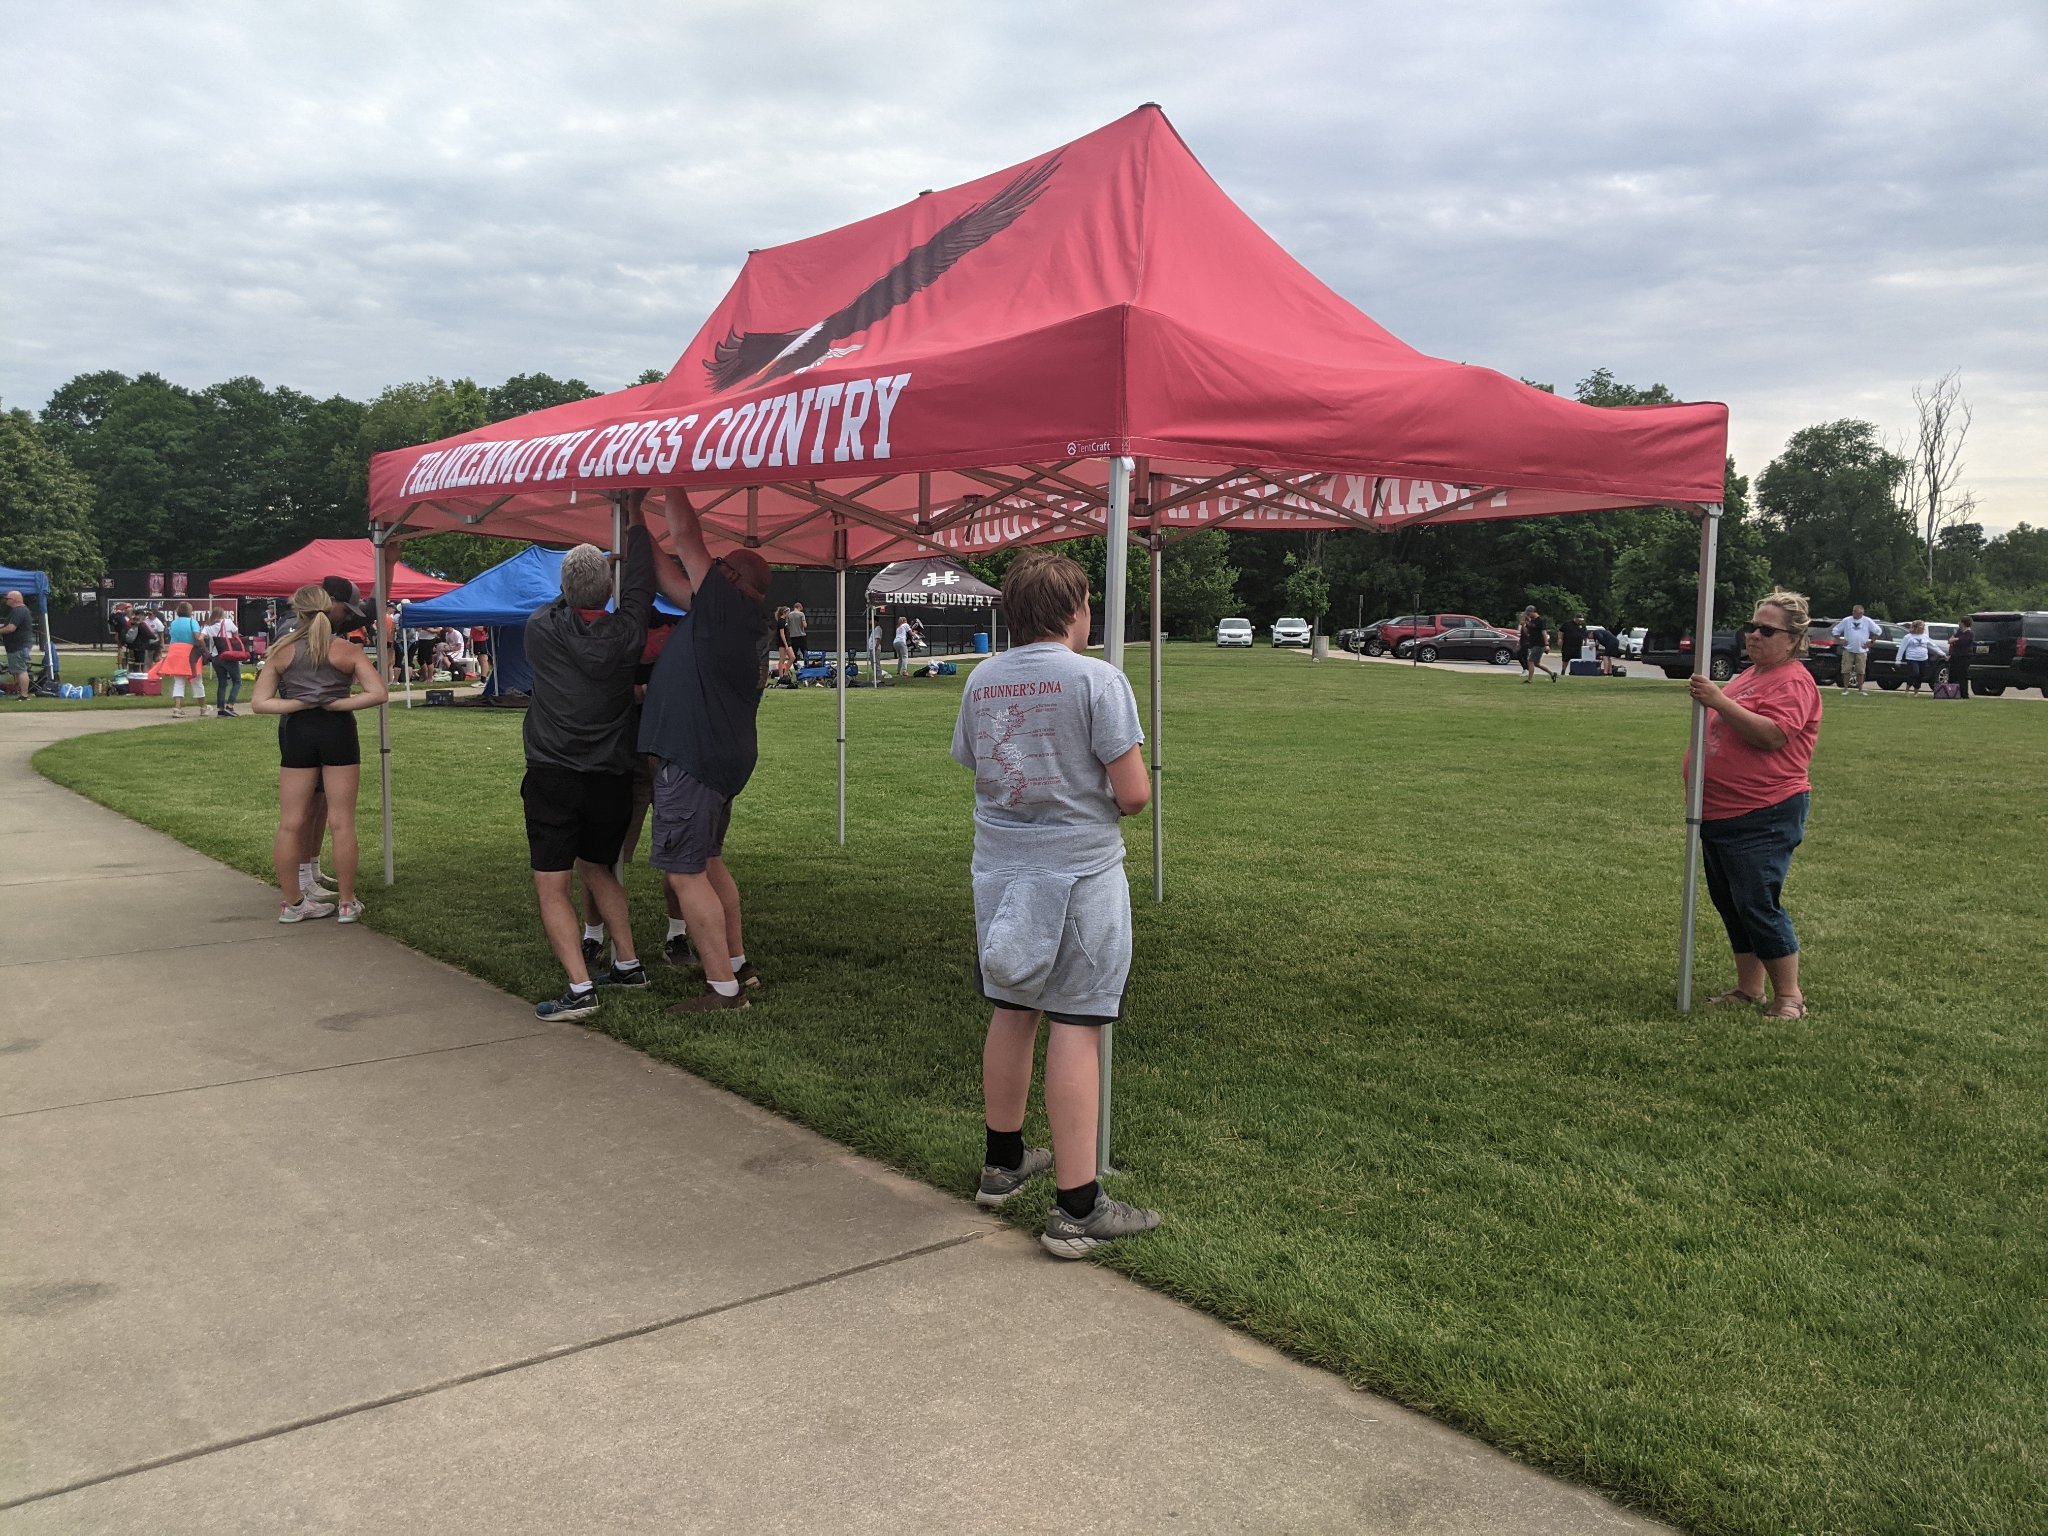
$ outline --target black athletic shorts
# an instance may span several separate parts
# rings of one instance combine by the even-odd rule
[[[610,868],[618,859],[632,813],[632,775],[625,773],[585,773],[549,765],[529,763],[521,788],[530,853],[530,867],[537,872],[566,872],[578,861]]]
[[[319,770],[329,766],[356,766],[361,760],[355,713],[310,709],[281,716],[278,729],[282,768]]]

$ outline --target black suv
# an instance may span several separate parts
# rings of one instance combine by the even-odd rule
[[[2009,688],[2039,688],[2048,698],[2048,612],[1991,612],[1974,614],[1970,619],[1977,646],[1969,674],[1971,691],[1995,698]]]
[[[1687,679],[1694,673],[1694,641],[1690,632],[1678,636],[1652,631],[1645,638],[1640,659],[1646,666],[1660,668],[1671,679]],[[1737,630],[1718,630],[1714,632],[1712,651],[1709,658],[1708,675],[1717,682],[1725,682],[1748,665],[1748,657]]]

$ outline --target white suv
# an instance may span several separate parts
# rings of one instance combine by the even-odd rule
[[[1220,621],[1216,633],[1216,646],[1240,646],[1248,648],[1254,646],[1254,630],[1249,620],[1241,618],[1227,618]]]
[[[1271,630],[1271,643],[1275,648],[1283,645],[1310,646],[1312,631],[1308,622],[1300,618],[1282,618],[1275,621]]]

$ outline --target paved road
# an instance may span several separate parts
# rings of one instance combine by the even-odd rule
[[[0,831],[0,987],[0,1387],[7,1430],[0,1525],[6,1532],[142,1532],[1029,1531],[1623,1532],[1659,1529],[1091,1266],[1047,1260],[1029,1237],[601,1036],[536,1022],[527,1005],[364,929],[278,927],[268,888],[37,778],[25,760],[41,744],[84,729],[208,729],[133,714],[0,716],[7,817]]]

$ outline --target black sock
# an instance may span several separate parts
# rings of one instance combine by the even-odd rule
[[[1024,1152],[1022,1130],[1003,1132],[986,1127],[985,1165],[1012,1171],[1022,1166]]]
[[[1078,1220],[1086,1217],[1093,1209],[1100,1194],[1099,1181],[1092,1180],[1085,1185],[1072,1189],[1059,1189],[1056,1196],[1059,1207],[1070,1216]]]

